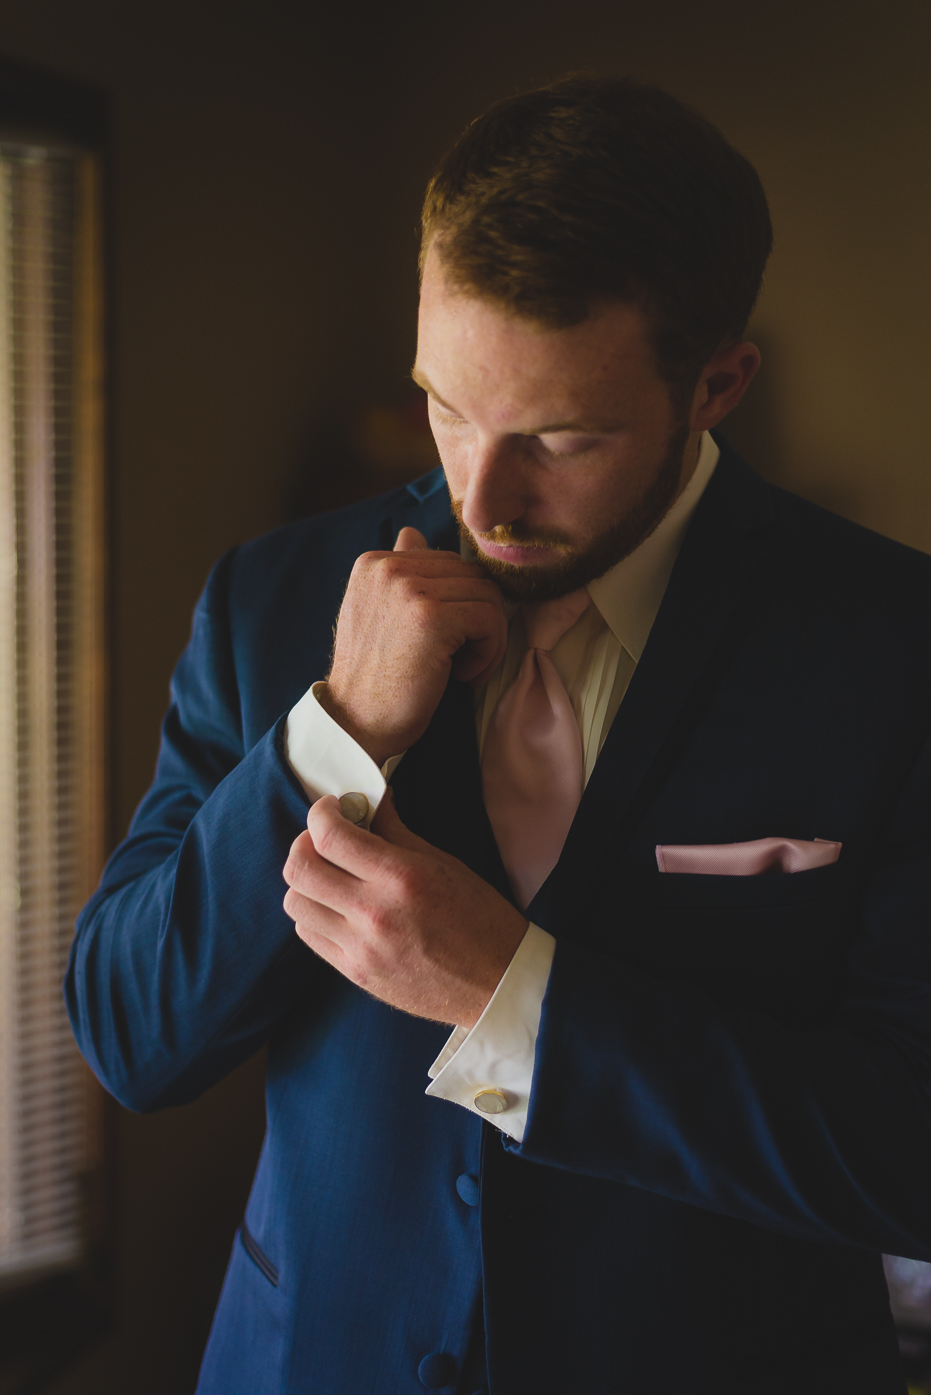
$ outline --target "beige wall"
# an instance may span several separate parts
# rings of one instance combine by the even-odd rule
[[[443,146],[490,100],[574,68],[621,71],[656,80],[701,108],[756,162],[771,198],[778,242],[756,323],[766,363],[733,436],[770,477],[911,544],[931,550],[931,485],[924,420],[929,372],[929,12],[924,0],[751,5],[742,0],[532,3],[325,5],[308,0],[5,0],[0,10],[0,52],[107,84],[114,92],[116,124],[114,314],[114,736],[116,824],[123,828],[150,775],[170,668],[187,634],[191,607],[211,563],[227,546],[275,524],[308,427],[327,400],[362,403],[393,394],[413,353],[415,226],[423,182]],[[261,1128],[258,1065],[252,1065],[191,1108],[150,1118],[120,1117],[120,1323],[114,1335],[57,1389],[66,1392],[187,1392]]]

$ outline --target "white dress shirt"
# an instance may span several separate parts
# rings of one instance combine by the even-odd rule
[[[717,464],[719,450],[708,434],[703,433],[698,463],[688,485],[650,536],[635,551],[587,588],[593,603],[549,654],[565,685],[581,728],[586,784],[647,641],[692,514]],[[554,937],[532,923],[481,1017],[471,1030],[457,1026],[427,1073],[432,1079],[425,1093],[461,1104],[520,1142],[526,1123],[540,1016],[555,947]],[[402,756],[394,757],[381,769],[325,711],[316,698],[323,684],[315,683],[291,711],[286,724],[285,747],[290,764],[312,802],[325,794],[340,796],[352,790],[366,795],[373,815]],[[519,609],[513,608],[505,657],[487,684],[475,693],[476,727],[480,754],[490,718],[502,693],[516,675],[527,646]],[[489,1102],[501,1112],[488,1113]]]

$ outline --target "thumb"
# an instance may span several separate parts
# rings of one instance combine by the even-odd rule
[[[428,544],[423,534],[415,528],[410,526],[406,526],[401,528],[396,540],[393,551],[399,551],[428,550]]]

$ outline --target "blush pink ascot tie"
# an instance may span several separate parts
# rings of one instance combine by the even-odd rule
[[[583,614],[591,600],[584,588],[557,600],[521,607],[529,645],[516,678],[501,696],[486,733],[482,761],[482,774],[485,805],[507,873],[521,908],[526,908],[557,862],[583,792],[584,765],[581,735],[568,693],[548,653]]]

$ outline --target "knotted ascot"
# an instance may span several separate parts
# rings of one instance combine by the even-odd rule
[[[576,716],[565,687],[548,653],[589,607],[591,597],[583,588],[557,600],[521,607],[529,646],[516,678],[500,698],[486,733],[482,759],[482,774],[485,805],[506,871],[520,906],[526,908],[557,862],[582,795],[584,780],[583,745]]]

